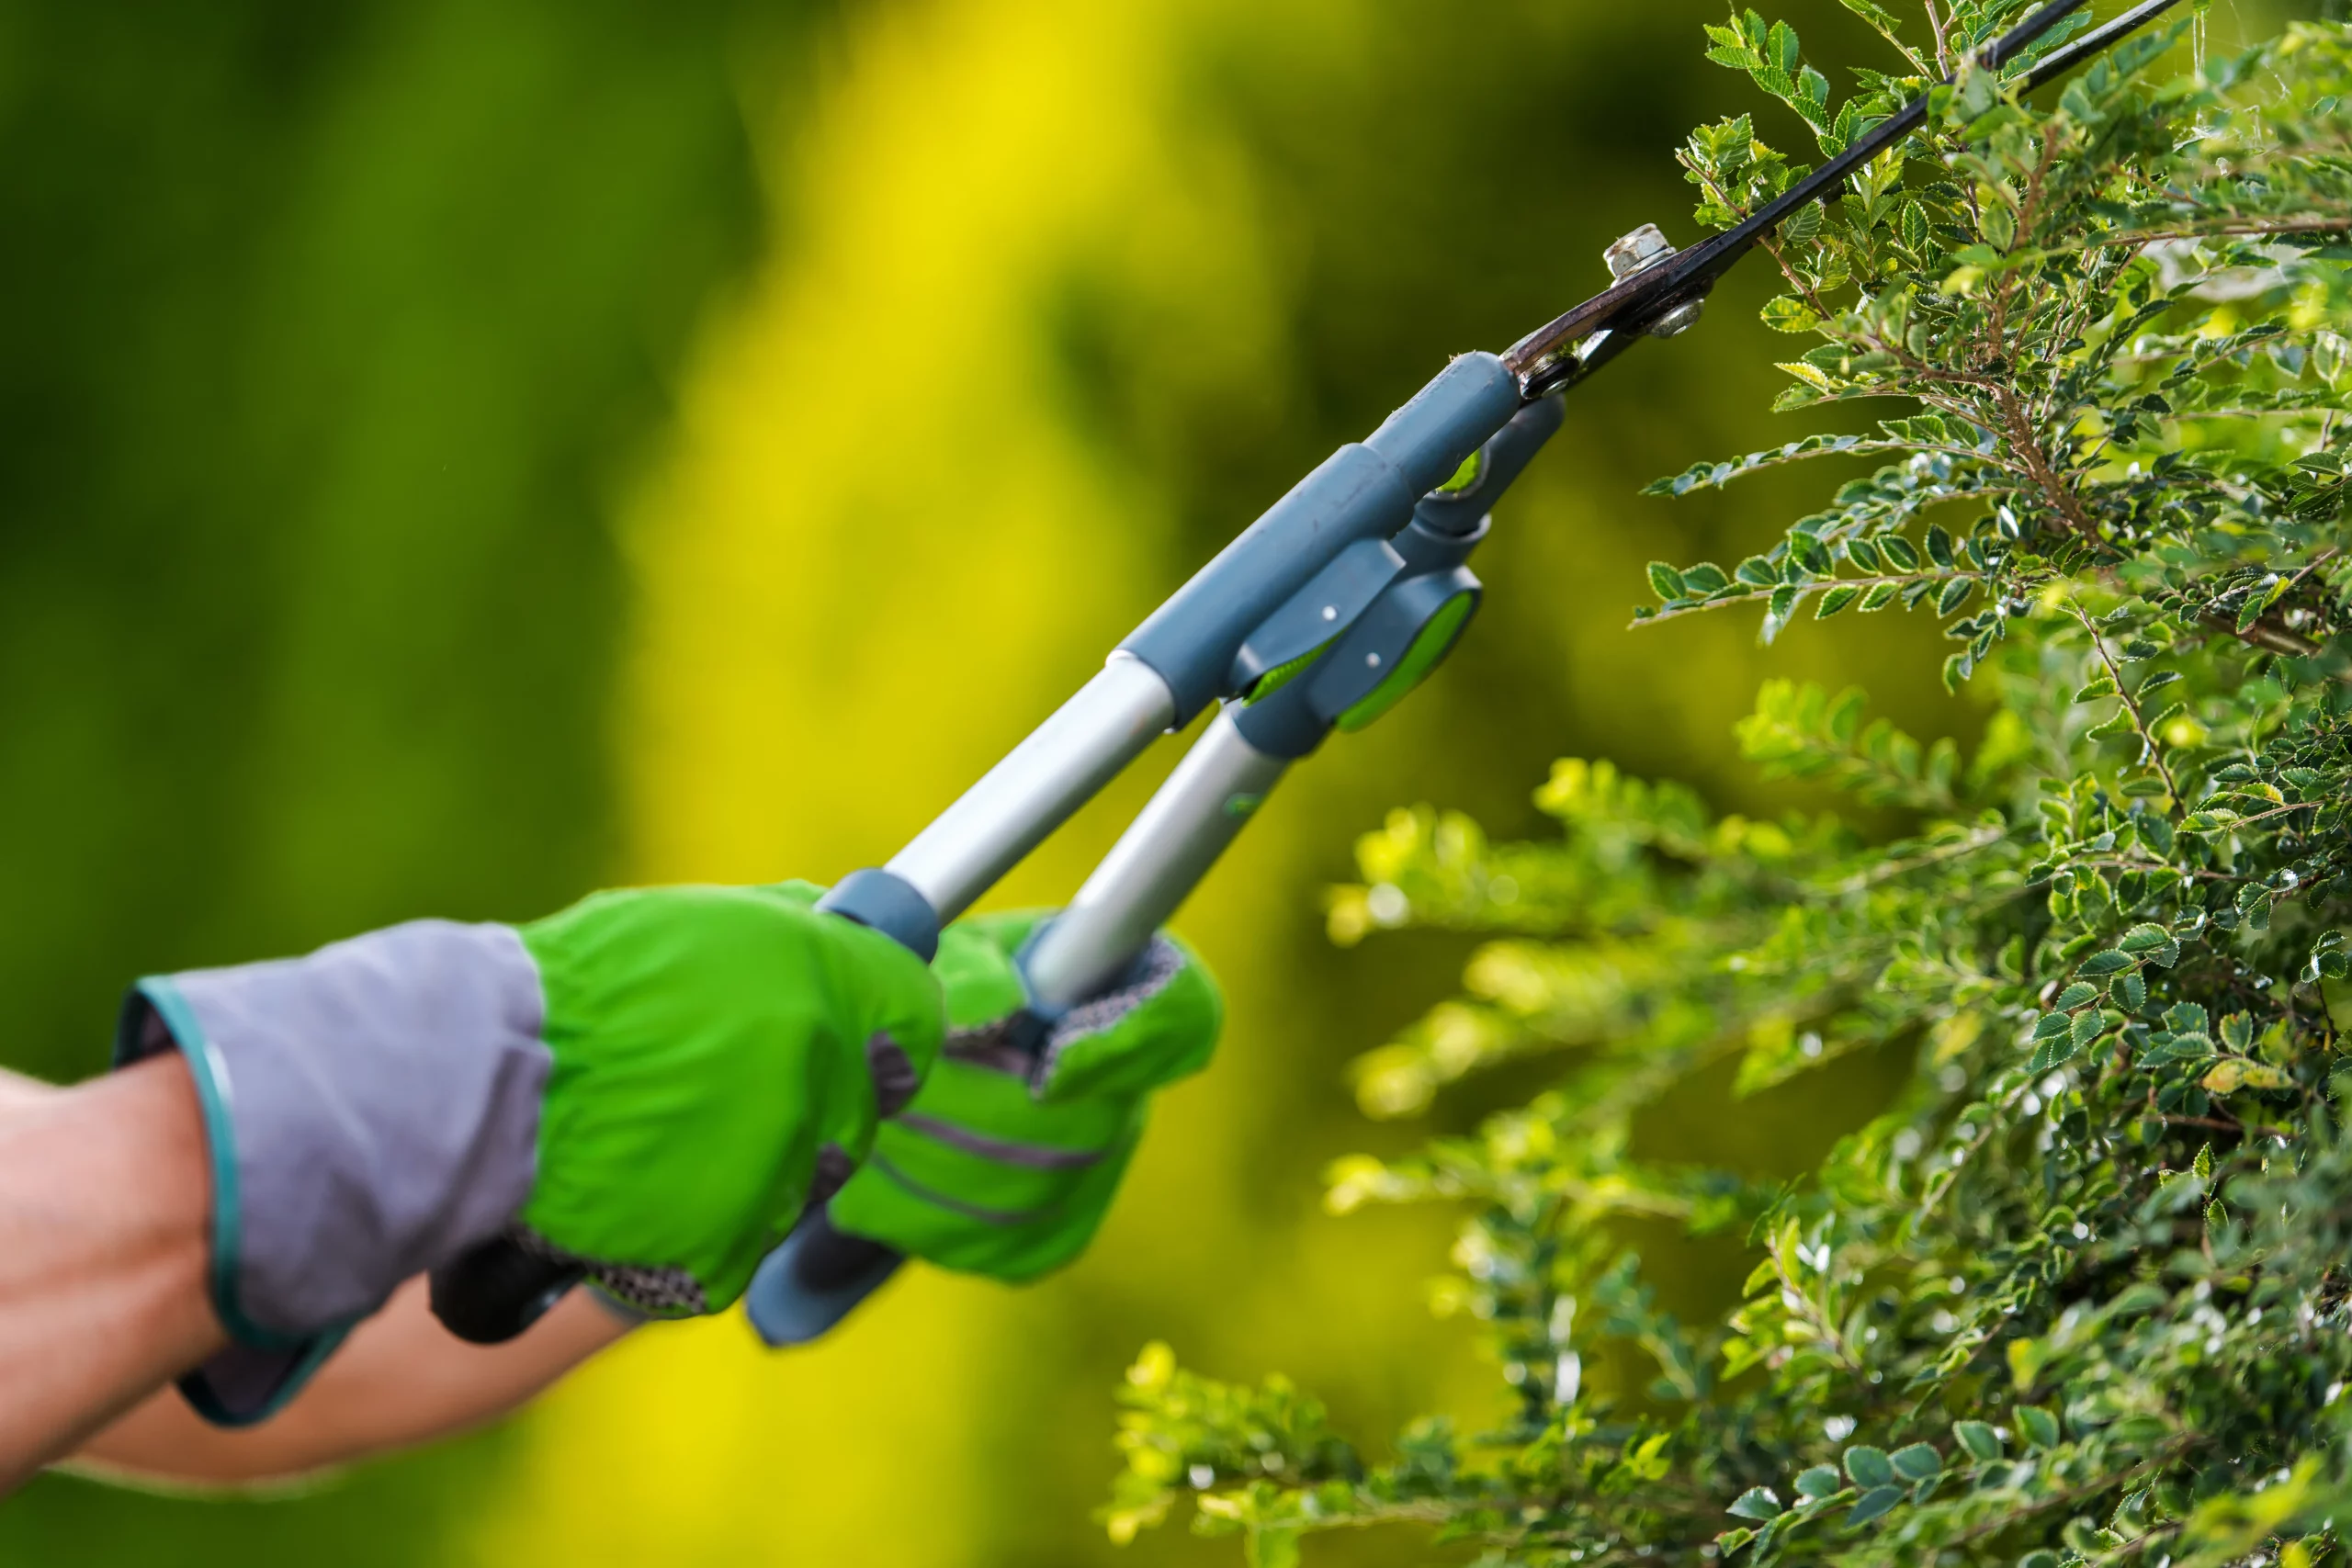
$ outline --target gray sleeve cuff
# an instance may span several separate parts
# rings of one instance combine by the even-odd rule
[[[198,1412],[221,1425],[257,1422],[282,1406],[356,1323],[379,1307],[396,1285],[504,1227],[527,1198],[535,1174],[540,1100],[552,1060],[539,1036],[545,1010],[537,970],[517,935],[508,927],[419,920],[328,946],[302,958],[143,979],[127,996],[115,1049],[118,1066],[176,1047],[188,1063],[201,1102],[212,1186],[209,1290],[213,1307],[235,1344],[181,1382]]]

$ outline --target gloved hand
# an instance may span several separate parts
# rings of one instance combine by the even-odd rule
[[[141,980],[127,1000],[116,1056],[126,1063],[175,1045],[188,1060],[201,1099],[213,1180],[211,1299],[234,1346],[182,1382],[197,1408],[224,1423],[258,1420],[288,1398],[353,1324],[373,1312],[401,1281],[503,1233],[541,1254],[579,1260],[605,1291],[642,1314],[672,1316],[719,1311],[739,1296],[760,1258],[869,1150],[877,1119],[906,1106],[941,1044],[940,986],[922,963],[887,937],[813,908],[819,888],[793,883],[774,887],[678,887],[600,893],[551,918],[521,927],[416,921],[332,945],[303,958]]]
[[[1070,1262],[1092,1240],[1142,1133],[1153,1092],[1207,1064],[1222,1023],[1222,998],[1204,966],[1174,939],[1160,933],[1111,992],[1069,1012],[1051,1027],[1034,1055],[1012,1036],[1026,998],[1013,956],[1050,910],[974,917],[946,929],[933,966],[945,990],[948,1032],[938,1064],[905,1111],[881,1126],[871,1156],[827,1207],[833,1227],[946,1268],[1020,1282]]]

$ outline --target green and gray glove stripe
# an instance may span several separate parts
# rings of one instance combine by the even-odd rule
[[[902,1186],[912,1196],[956,1214],[990,1225],[1009,1227],[1026,1224],[1051,1214],[1058,1205],[1050,1204],[1025,1210],[993,1209],[944,1192],[907,1174],[885,1155],[876,1152],[869,1163],[870,1168]]]
[[[950,1147],[999,1162],[1037,1169],[1069,1169],[1096,1164],[1104,1156],[1101,1150],[1075,1150],[997,1138],[933,1116],[910,1112],[899,1116],[897,1124]]]
[[[1031,1012],[1018,957],[1049,911],[978,916],[948,927],[933,966],[944,987],[949,1032],[939,1061],[908,1111],[877,1128],[874,1155],[827,1207],[832,1226],[944,1267],[1017,1281],[1035,1278],[1075,1258],[1099,1227],[1138,1144],[1154,1093],[1206,1063],[1218,1032],[1222,1007],[1214,984],[1183,946],[1160,933],[1108,993],[1044,1024]]]

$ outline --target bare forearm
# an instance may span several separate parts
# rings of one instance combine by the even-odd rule
[[[496,1347],[469,1346],[449,1335],[431,1314],[423,1279],[405,1284],[381,1312],[360,1325],[311,1383],[279,1414],[257,1427],[230,1430],[204,1423],[173,1390],[160,1392],[94,1437],[72,1460],[72,1466],[107,1478],[195,1486],[232,1486],[281,1480],[415,1444],[483,1423],[514,1408],[628,1331],[628,1322],[578,1290],[516,1339]]]
[[[66,1091],[11,1093],[0,1114],[0,1491],[11,1487],[226,1342],[205,1293],[209,1190],[204,1141],[195,1093],[183,1064],[174,1055]]]

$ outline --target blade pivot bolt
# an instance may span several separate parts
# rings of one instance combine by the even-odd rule
[[[1612,243],[1604,252],[1604,260],[1613,278],[1622,281],[1651,267],[1676,254],[1676,249],[1655,224],[1645,223]],[[1693,299],[1665,312],[1646,328],[1648,334],[1663,338],[1676,335],[1696,322],[1702,311],[1704,300]]]

